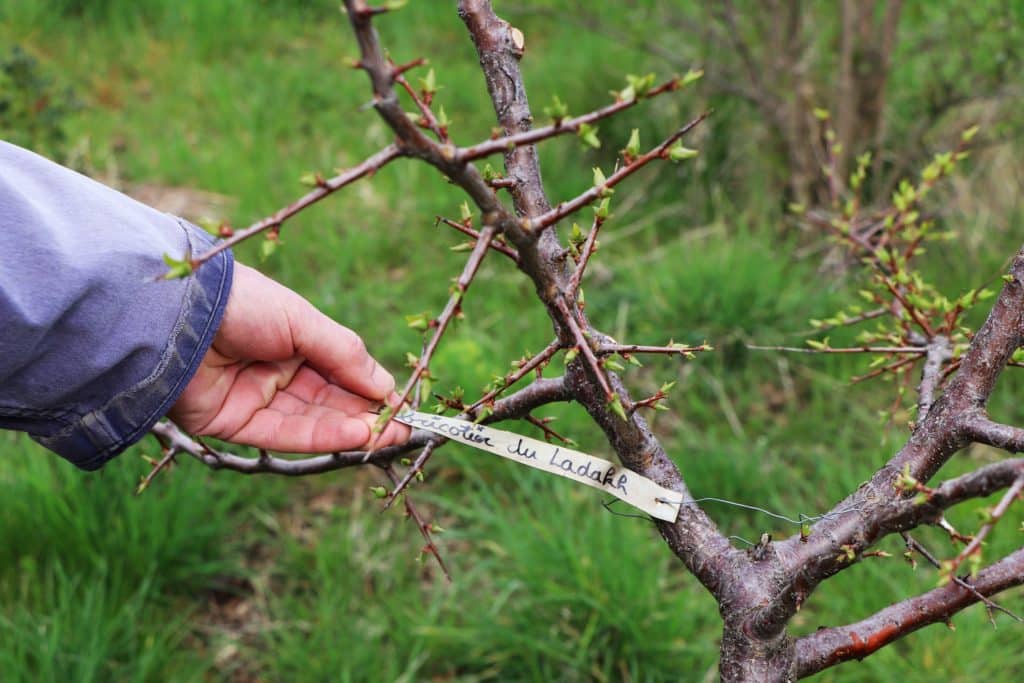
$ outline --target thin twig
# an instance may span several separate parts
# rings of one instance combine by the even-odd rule
[[[709,116],[711,112],[705,112],[682,127],[648,152],[639,156],[632,162],[622,167],[606,178],[605,183],[591,188],[575,198],[559,204],[549,211],[530,220],[531,230],[544,230],[567,216],[572,214],[604,195],[608,191],[652,161],[666,157],[669,149],[673,144]]]
[[[177,454],[182,450],[177,446],[173,445],[164,449],[163,457],[154,465],[150,471],[140,482],[136,489],[135,494],[140,495],[147,489],[155,477],[162,471],[170,466]]]
[[[577,347],[593,373],[608,401],[612,401],[614,393],[609,384],[604,370],[595,355],[586,336],[563,299],[559,298],[555,304],[562,314],[573,336]]]
[[[877,347],[869,346],[841,348],[834,348],[828,347],[819,349],[805,347],[771,346],[753,345],[747,344],[746,349],[762,351],[776,351],[792,353],[827,354],[851,354],[864,353],[887,354],[914,354],[919,355],[926,354],[927,350],[923,347],[907,346]]]
[[[991,511],[986,522],[970,542],[950,563],[949,567],[950,575],[955,575],[957,570],[963,561],[972,555],[980,552],[983,541],[1006,512],[1011,504],[1019,497],[1024,489],[1024,476],[1020,476],[1005,493],[998,503]]]
[[[505,390],[533,370],[541,367],[562,348],[561,343],[556,339],[551,342],[539,353],[520,365],[517,370],[504,377],[500,385],[487,393],[463,411],[470,416],[474,415],[481,406],[491,402]]]
[[[498,230],[493,226],[486,226],[481,230],[479,238],[454,285],[454,290],[442,312],[438,317],[431,336],[418,360],[400,395],[398,406],[407,402],[411,392],[422,375],[427,370],[441,338],[456,315],[460,310],[463,297],[476,274],[489,248],[490,243]],[[375,428],[376,434],[382,434],[394,417],[396,411],[389,411]],[[374,448],[372,443],[367,458]]]
[[[591,229],[588,234],[580,251],[579,261],[576,268],[572,274],[566,289],[571,295],[575,296],[581,284],[582,278],[590,258],[596,249],[596,239],[599,231],[605,220],[603,216],[597,215],[594,218]]]
[[[471,237],[475,240],[479,240],[480,233],[474,229],[463,223],[457,222],[439,215],[435,217],[435,223],[442,223],[459,231]],[[495,250],[510,258],[518,264],[519,256],[514,249],[503,243],[497,238],[491,240],[490,247]]]
[[[654,345],[625,344],[611,343],[603,343],[598,345],[594,352],[598,355],[644,353],[653,354],[684,355],[693,353],[713,350],[712,346],[707,343],[695,346],[691,346],[675,343],[664,346]]]
[[[360,164],[339,174],[332,178],[320,181],[317,187],[286,207],[244,229],[235,231],[230,237],[217,243],[207,251],[192,258],[191,265],[194,270],[218,254],[261,232],[273,229],[279,229],[286,220],[327,196],[353,182],[374,173],[391,161],[405,155],[405,151],[396,144],[391,144],[365,160]]]
[[[607,106],[577,117],[565,118],[554,124],[511,135],[504,136],[460,149],[455,156],[458,161],[467,162],[495,154],[507,152],[511,148],[533,144],[560,135],[577,132],[582,124],[589,124],[614,115],[635,105],[642,99],[648,99],[679,89],[680,79],[676,78],[651,89],[641,96],[628,100],[621,100]]]
[[[424,550],[434,557],[446,578],[450,583],[452,580],[450,573],[432,537],[432,525],[426,522],[419,513],[407,495],[403,499],[406,514],[413,519],[417,526],[426,543]],[[398,477],[394,470],[392,465],[386,465],[383,469],[393,484],[398,483]]]

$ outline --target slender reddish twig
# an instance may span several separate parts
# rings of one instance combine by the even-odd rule
[[[611,401],[614,395],[604,371],[594,353],[586,336],[563,299],[558,297],[556,305],[561,312],[574,338],[577,347],[594,374],[607,400]]]
[[[538,418],[529,414],[523,417],[524,419],[538,428],[542,431],[547,441],[554,439],[566,444],[572,443],[572,441],[549,427],[548,424],[553,418]]]
[[[423,551],[432,555],[437,562],[447,580],[451,582],[451,575],[432,537],[433,526],[425,521],[419,513],[407,495],[403,499],[406,514],[415,522],[426,543]],[[382,467],[393,484],[398,484],[398,475],[390,464]]]
[[[479,232],[465,224],[458,222],[439,215],[435,217],[436,223],[442,223],[459,231],[471,237],[476,240],[479,240]],[[518,253],[512,248],[495,238],[491,242],[490,247],[508,257],[518,263],[519,257]]]
[[[590,258],[596,249],[596,239],[599,231],[605,219],[598,214],[594,219],[590,230],[581,248],[579,261],[576,268],[572,274],[566,289],[571,295],[575,296],[581,284],[582,278]]]
[[[467,162],[495,154],[507,152],[511,148],[533,144],[560,135],[577,132],[582,124],[589,124],[614,115],[635,105],[642,99],[648,99],[679,88],[680,79],[676,78],[651,89],[639,97],[633,99],[620,101],[577,117],[565,118],[556,123],[524,132],[485,141],[459,150],[455,157],[458,161]]]
[[[763,351],[776,351],[792,353],[830,354],[850,354],[865,353],[888,354],[909,354],[922,355],[927,353],[927,347],[905,346],[879,347],[870,346],[838,348],[824,348],[820,349],[805,347],[746,345],[748,349]]]
[[[690,346],[679,344],[671,344],[666,346],[630,344],[606,343],[598,345],[594,352],[598,355],[644,353],[657,354],[680,355],[713,350],[709,344],[703,344],[695,346]]]
[[[591,188],[575,198],[559,204],[550,211],[530,219],[531,230],[542,230],[553,225],[565,217],[572,214],[599,198],[610,189],[654,160],[664,158],[667,154],[670,147],[683,136],[707,118],[710,112],[705,112],[685,125],[648,152],[636,158],[633,162],[622,167],[609,176],[601,186]]]
[[[399,405],[405,404],[418,380],[427,369],[440,340],[450,323],[461,308],[462,299],[478,270],[497,231],[494,226],[485,226],[481,231],[477,242],[469,256],[460,275],[454,285],[454,290],[442,312],[438,317],[431,336],[418,360],[400,395]],[[389,411],[384,418],[375,428],[376,435],[383,433],[394,417],[395,411]],[[367,457],[374,449],[372,442]]]
[[[135,491],[136,495],[142,494],[149,486],[153,480],[160,472],[169,467],[176,457],[181,451],[180,447],[172,445],[164,449],[163,457],[159,461],[155,463],[150,471],[140,482]]]
[[[520,365],[515,371],[503,377],[500,385],[488,392],[466,409],[465,413],[472,416],[483,405],[488,404],[509,387],[533,370],[541,367],[554,356],[561,347],[560,343],[557,339],[552,342],[539,353]]]
[[[446,128],[442,127],[427,103],[423,101],[405,78],[398,73],[393,80],[404,88],[418,108],[428,129],[435,134],[440,142],[445,143],[450,142]],[[420,60],[421,65],[424,60]]]
[[[397,481],[395,487],[390,493],[384,504],[384,509],[388,509],[414,478],[422,471],[425,464],[429,460],[435,449],[443,440],[439,437],[427,442],[408,469],[405,475]]]
[[[327,196],[351,183],[375,172],[393,160],[404,155],[405,151],[396,144],[391,144],[368,158],[360,164],[339,174],[332,178],[324,180],[314,189],[294,202],[244,229],[235,231],[230,237],[219,242],[202,254],[192,257],[191,264],[194,270],[218,254],[259,233],[272,229],[279,229],[286,220]]]
[[[876,369],[863,375],[856,376],[850,379],[851,384],[857,384],[888,372],[893,372],[914,364],[920,359],[920,354],[916,354],[903,359]]]
[[[980,552],[983,541],[1006,512],[1011,504],[1019,497],[1024,489],[1024,476],[1021,476],[1013,483],[990,513],[988,519],[971,541],[948,565],[950,576],[955,575],[957,570],[963,561],[975,553]]]

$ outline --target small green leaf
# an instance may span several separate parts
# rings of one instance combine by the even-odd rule
[[[626,146],[623,151],[629,157],[635,157],[639,154],[640,148],[639,129],[635,128],[631,130],[631,134]]]
[[[681,142],[676,142],[670,149],[668,153],[669,159],[674,162],[677,162],[685,160],[698,156],[699,152],[695,150],[683,146]]]
[[[374,496],[379,499],[383,499],[388,497],[389,493],[388,489],[382,486],[374,486],[368,488]]]
[[[324,182],[323,178],[319,172],[308,172],[300,176],[299,182],[304,185],[310,187],[316,187],[321,186]]]
[[[818,107],[813,108],[813,114],[818,120],[822,121],[826,121],[830,119],[830,112],[826,109]]]
[[[689,69],[680,81],[680,86],[686,86],[691,84],[702,78],[704,74],[703,69]]]
[[[423,332],[429,328],[430,320],[430,316],[425,313],[417,313],[419,314],[407,315],[406,319],[408,327]]]
[[[268,237],[260,243],[260,260],[265,261],[274,254],[281,243],[280,240]]]
[[[619,397],[617,393],[613,393],[608,403],[608,408],[624,421],[628,421],[628,418]]]
[[[193,266],[191,258],[191,253],[187,250],[183,260],[177,260],[165,253],[162,258],[169,269],[163,276],[163,279],[177,279],[185,277],[189,275],[193,272]]]
[[[978,125],[970,127],[964,131],[961,135],[961,140],[965,143],[970,142],[976,135],[980,129]]]
[[[446,128],[450,126],[451,122],[445,110],[443,105],[441,105],[438,110],[436,117],[438,124],[441,128]]]
[[[564,356],[564,364],[567,365],[577,358],[579,353],[579,349],[575,347],[567,350]]]
[[[597,135],[597,127],[584,123],[580,123],[577,134],[585,146],[595,149],[599,149],[601,147],[601,143]]]
[[[467,202],[464,200],[460,206],[460,215],[463,222],[469,221],[472,217],[472,212]]]
[[[425,93],[431,94],[436,93],[437,89],[436,76],[434,68],[430,68],[425,77],[419,80],[421,90]]]
[[[642,76],[627,74],[627,90],[632,90],[636,96],[644,96],[653,86],[657,76],[653,73],[649,73]],[[632,98],[623,97],[624,100]]]
[[[569,115],[568,106],[556,95],[554,95],[550,106],[543,108],[545,115],[553,120],[556,124]]]
[[[608,356],[604,361],[603,366],[608,369],[617,372],[622,372],[626,367],[613,356]]]

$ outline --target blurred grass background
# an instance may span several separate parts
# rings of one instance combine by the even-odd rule
[[[341,472],[299,482],[212,472],[185,460],[138,499],[131,494],[157,444],[146,440],[96,474],[84,475],[14,433],[0,433],[0,667],[4,681],[609,681],[714,680],[719,627],[716,607],[643,521],[608,514],[594,492],[450,445],[435,459],[415,498],[446,531],[440,541],[456,580],[449,586],[420,552],[421,538],[399,512],[382,514],[366,487],[379,483],[374,472]],[[728,498],[789,514],[822,512],[871,474],[905,437],[906,412],[883,424],[877,416],[893,399],[887,382],[848,386],[865,361],[847,357],[787,357],[747,352],[746,342],[801,344],[808,318],[829,316],[857,290],[857,275],[824,269],[824,241],[790,226],[751,112],[728,98],[699,87],[634,110],[602,127],[603,149],[584,151],[575,139],[555,140],[542,148],[546,186],[553,201],[588,187],[593,164],[607,167],[635,125],[649,144],[708,105],[717,113],[692,143],[704,152],[694,165],[653,167],[620,189],[588,282],[588,311],[595,323],[621,340],[643,343],[710,341],[717,350],[685,365],[653,359],[627,379],[640,395],[676,379],[670,413],[658,413],[653,425],[697,496]],[[181,196],[180,209],[246,225],[297,197],[301,174],[354,164],[390,140],[371,110],[364,76],[343,64],[357,49],[334,3],[279,0],[0,0],[0,60],[17,49],[34,64],[34,86],[61,104],[55,137],[23,125],[4,128],[2,135],[145,198]],[[260,267],[357,331],[396,374],[420,340],[402,316],[440,309],[462,257],[448,250],[461,239],[432,225],[435,214],[457,216],[461,197],[427,167],[410,162],[393,165],[286,224],[280,249]],[[552,1],[526,4],[496,3],[527,35],[526,81],[536,113],[556,94],[577,113],[605,103],[629,73],[672,70],[642,45],[656,33],[628,3],[602,6],[602,20],[636,40],[617,40],[564,14],[579,5]],[[946,292],[955,293],[994,278],[1019,244],[1020,140],[1007,113],[992,125],[1002,132],[932,204],[962,239],[933,249],[928,268]],[[472,394],[526,350],[539,350],[551,336],[546,314],[532,303],[532,287],[501,259],[489,259],[466,300],[466,318],[447,339],[433,363],[439,390],[462,385]],[[932,626],[868,659],[820,674],[822,681],[1020,680],[1020,627],[973,608],[954,618],[955,631]],[[429,56],[456,141],[468,143],[488,136],[494,121],[471,43],[449,3],[420,0],[376,23],[396,62]],[[898,542],[882,543],[895,558],[868,560],[824,585],[795,619],[794,633],[860,619],[887,603],[934,586],[935,573],[903,564]],[[955,57],[942,43],[896,53],[890,127],[910,126],[938,63]],[[747,539],[799,530],[754,512],[708,503],[725,532]],[[907,45],[950,28],[967,3],[945,0],[906,15]],[[598,454],[609,451],[580,410],[557,407],[558,428]],[[948,147],[979,111],[954,111],[931,130],[934,151]],[[1020,377],[1009,373],[992,401],[995,415],[1020,420]],[[1019,512],[992,537],[989,558],[1019,545]],[[943,479],[997,456],[978,447],[952,460]],[[979,41],[977,62],[998,61],[1007,41]],[[977,504],[954,511],[950,520],[972,530]],[[257,264],[257,246],[245,245],[237,257]],[[924,531],[920,537],[948,553],[939,535]],[[1024,610],[1019,589],[1003,601]]]

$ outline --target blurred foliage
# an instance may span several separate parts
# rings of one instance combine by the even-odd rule
[[[16,44],[6,55],[0,55],[0,138],[59,158],[63,157],[67,141],[66,120],[80,107],[71,87],[59,85],[46,67]]]

